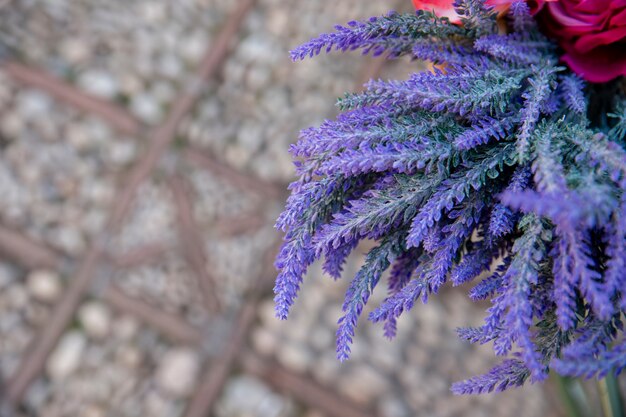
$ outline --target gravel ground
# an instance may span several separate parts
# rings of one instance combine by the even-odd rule
[[[191,394],[201,367],[200,355],[189,347],[173,345],[165,341],[154,331],[148,328],[141,328],[139,322],[128,316],[116,315],[105,305],[97,301],[89,301],[81,305],[76,318],[76,327],[66,332],[53,352],[46,367],[45,377],[38,380],[32,385],[26,395],[24,407],[34,415],[49,416],[148,416],[171,417],[181,415],[186,401]]]
[[[273,303],[269,300],[261,306],[259,313],[260,323],[252,335],[253,347],[268,357],[273,357],[284,366],[304,374],[323,384],[329,384],[356,403],[383,416],[395,417],[422,416],[500,416],[509,415],[524,416],[551,415],[552,407],[544,386],[530,386],[500,394],[469,397],[455,397],[448,391],[452,382],[487,371],[496,359],[489,347],[477,348],[460,340],[454,330],[457,326],[477,325],[486,307],[472,304],[461,289],[447,290],[424,305],[417,305],[410,314],[399,321],[397,337],[392,341],[383,338],[382,327],[363,320],[357,330],[350,360],[340,364],[335,358],[334,330],[341,313],[340,306],[349,280],[336,282],[322,273],[320,265],[315,264],[305,280],[301,298],[296,303],[289,320],[279,323],[273,316]],[[345,271],[346,278],[354,276],[363,258],[351,257]],[[380,287],[374,294],[363,317],[385,297]]]
[[[236,181],[190,164],[182,156],[187,149],[205,153],[226,167],[285,188],[294,174],[287,148],[301,130],[337,113],[332,103],[345,91],[358,89],[373,60],[354,55],[335,55],[293,64],[289,59],[288,50],[340,22],[382,14],[395,5],[408,11],[410,2],[322,2],[287,0],[259,0],[246,19],[221,74],[203,87],[199,102],[178,127],[177,137],[148,180],[141,185],[120,230],[104,242],[113,259],[156,244],[163,250],[139,264],[121,268],[110,262],[97,271],[89,297],[82,301],[35,382],[30,386],[15,416],[156,416],[183,416],[203,375],[227,339],[227,327],[245,304],[268,260],[262,259],[277,237],[272,225],[283,202],[262,190],[238,187]],[[351,361],[340,365],[334,358],[334,334],[346,281],[332,283],[315,265],[310,272],[291,319],[281,323],[273,317],[272,295],[264,294],[252,328],[244,337],[244,347],[321,386],[344,400],[380,417],[429,416],[557,416],[546,386],[527,387],[497,396],[453,397],[449,391],[450,382],[487,370],[494,358],[489,349],[467,346],[454,335],[454,327],[479,322],[485,306],[471,306],[461,289],[446,292],[401,321],[397,341],[384,340],[381,329],[364,322],[358,330]],[[198,84],[192,73],[237,2],[222,0],[108,0],[26,0],[0,5],[0,55],[49,72],[84,92],[116,104],[150,128],[162,122],[179,90]],[[40,90],[20,86],[0,70],[0,225],[9,227],[73,259],[79,259],[102,235],[107,236],[106,219],[128,179],[128,173],[149,149],[149,139],[122,135],[101,120],[56,101]],[[47,269],[28,270],[7,258],[0,263],[0,375],[5,379],[14,373],[35,335],[42,329],[71,284],[67,275]],[[325,417],[316,407],[307,406],[258,376],[249,375],[236,361],[210,415],[218,417]],[[108,304],[101,291],[112,283],[128,296],[162,312],[174,314],[206,334],[200,347],[183,344]],[[181,206],[170,182],[174,172],[185,182],[198,240],[194,242],[223,307],[219,312],[211,310],[194,270],[186,258],[185,242],[179,230]],[[403,78],[420,64],[402,61],[386,63],[380,77]],[[345,275],[354,273],[362,259],[358,255],[351,259]],[[377,292],[373,304],[384,295]]]

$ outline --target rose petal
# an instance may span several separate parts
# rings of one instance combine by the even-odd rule
[[[622,44],[620,45],[614,45],[598,48],[588,53],[580,54],[572,50],[570,50],[561,58],[572,70],[585,79],[591,82],[598,83],[607,82],[619,76],[626,75],[626,55],[624,52],[626,49],[626,45]]]
[[[416,10],[420,10],[429,11],[433,12],[436,16],[442,17],[446,17],[453,23],[460,23],[460,16],[456,12],[454,8],[454,0],[411,0]]]

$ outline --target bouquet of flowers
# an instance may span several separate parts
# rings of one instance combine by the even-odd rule
[[[416,14],[391,14],[361,22],[350,22],[291,51],[294,61],[333,50],[357,50],[393,58],[403,56],[433,62],[432,71],[414,73],[406,81],[371,80],[363,92],[346,95],[337,102],[342,112],[336,119],[302,131],[299,141],[291,147],[299,177],[291,186],[291,194],[276,226],[287,233],[276,263],[279,272],[275,287],[276,315],[286,319],[308,266],[323,257],[324,271],[339,279],[345,259],[363,238],[377,241],[349,286],[337,332],[337,354],[340,361],[348,358],[357,320],[386,269],[388,296],[368,317],[383,324],[385,336],[393,338],[398,317],[421,299],[424,303],[448,281],[455,286],[474,281],[468,296],[473,300],[492,300],[482,327],[458,329],[461,338],[482,344],[490,342],[503,361],[487,373],[453,384],[452,391],[461,394],[482,393],[545,379],[551,369],[565,376],[602,377],[626,367],[626,344],[621,327],[626,306],[626,95],[623,79],[626,74],[626,2],[622,0],[491,0],[415,1]]]

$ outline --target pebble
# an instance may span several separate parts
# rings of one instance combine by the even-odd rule
[[[347,374],[343,375],[341,378],[343,382],[339,384],[343,393],[356,402],[360,404],[365,404],[377,398],[390,388],[384,376],[374,369],[365,364],[359,364],[359,366],[355,366],[353,370]]]
[[[93,301],[85,304],[78,310],[78,317],[85,330],[88,335],[95,339],[101,339],[109,335],[111,324],[111,313],[107,306],[97,301]]]
[[[24,90],[17,97],[17,103],[19,114],[28,119],[34,119],[42,116],[47,117],[50,108],[52,104],[50,97],[40,92],[31,90]]]
[[[48,375],[54,380],[64,380],[76,370],[81,362],[82,357],[87,344],[87,340],[83,333],[76,331],[70,331],[63,336],[56,348],[49,357],[46,368]]]
[[[109,150],[109,159],[113,164],[120,165],[124,165],[128,164],[134,160],[137,154],[137,147],[135,143],[131,141],[116,141],[111,144]]]
[[[252,156],[249,150],[243,147],[239,146],[231,146],[227,148],[224,156],[228,164],[238,169],[244,169],[245,167],[251,159]]]
[[[294,415],[294,411],[290,403],[284,398],[274,393],[263,383],[255,378],[247,376],[238,376],[233,378],[227,383],[223,397],[216,413],[217,417],[243,416],[278,417]]]
[[[176,80],[181,77],[184,69],[182,63],[175,55],[171,54],[165,54],[160,57],[157,65],[158,70],[160,74],[169,78]]]
[[[150,96],[145,94],[139,94],[131,98],[130,109],[134,114],[145,122],[151,124],[158,122],[162,115],[162,110],[158,104],[157,100]]]
[[[58,300],[62,292],[62,287],[60,278],[57,273],[49,270],[34,270],[27,276],[27,287],[33,298],[46,303],[50,303]]]
[[[60,50],[63,57],[73,64],[76,64],[85,60],[88,59],[90,51],[88,46],[83,40],[70,38],[63,41],[60,45]]]
[[[323,355],[315,362],[315,366],[312,367],[311,371],[314,377],[320,382],[324,384],[332,384],[336,383],[337,377],[340,371],[342,365],[335,357],[332,353],[328,353],[330,354]]]
[[[271,355],[275,354],[279,343],[278,339],[275,334],[270,331],[266,329],[261,327],[254,330],[252,334],[252,342],[257,351],[265,355]]]
[[[168,400],[161,395],[155,391],[150,391],[146,397],[145,402],[145,410],[147,414],[153,417],[159,417],[168,415],[166,411],[169,405]]]
[[[263,66],[259,66],[253,67],[248,71],[246,78],[246,83],[249,88],[256,91],[261,89],[268,85],[272,75],[269,67]]]
[[[117,95],[119,90],[119,85],[115,78],[110,73],[100,70],[88,70],[81,74],[78,79],[78,85],[86,91],[86,92],[102,98],[111,99]]]
[[[148,22],[153,24],[162,22],[165,18],[167,14],[166,5],[158,2],[148,2],[140,4],[142,5],[139,8],[139,16],[144,20]]]
[[[389,397],[381,399],[379,406],[379,415],[387,417],[410,417],[412,414],[405,403],[401,400],[397,398]]]
[[[129,96],[132,96],[142,91],[144,87],[144,82],[141,78],[129,73],[125,73],[120,76],[120,91]]]
[[[194,388],[200,367],[200,361],[197,353],[193,350],[186,348],[177,348],[169,351],[162,357],[157,370],[156,381],[158,386],[174,398],[181,398],[186,397],[191,394]]]
[[[196,63],[202,57],[205,52],[207,43],[205,36],[201,33],[196,33],[186,38],[184,42],[180,46],[180,52],[183,57],[190,63]]]
[[[67,227],[62,227],[58,229],[53,234],[52,238],[60,248],[69,253],[73,255],[77,255],[84,250],[85,246],[85,241],[83,236],[80,230],[72,226]]]
[[[24,120],[17,113],[13,112],[7,112],[2,118],[1,125],[0,127],[5,137],[12,139],[20,136],[24,129]]]
[[[83,151],[89,148],[92,144],[90,137],[90,133],[85,127],[78,124],[70,124],[66,129],[65,135],[67,142],[79,151]]]
[[[286,367],[300,373],[304,373],[307,369],[313,365],[313,357],[310,351],[306,345],[299,345],[292,343],[283,343],[279,348],[278,361]]]
[[[85,408],[85,409],[83,414],[80,414],[84,417],[106,417],[107,413],[106,412],[102,407],[95,405],[90,405]]]

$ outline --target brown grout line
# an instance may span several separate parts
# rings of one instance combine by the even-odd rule
[[[340,397],[334,392],[326,388],[304,376],[299,375],[284,368],[274,361],[263,358],[250,350],[246,350],[240,357],[240,364],[244,372],[255,376],[263,380],[277,390],[289,394],[299,401],[332,417],[371,417],[377,414],[362,409],[348,400]]]
[[[147,244],[138,248],[129,250],[129,251],[121,255],[109,255],[116,268],[121,269],[129,269],[146,264],[161,258],[161,256],[167,252],[168,248],[165,244],[153,243],[155,244]]]
[[[199,81],[203,82],[214,76],[227,56],[231,42],[236,35],[245,17],[254,4],[256,0],[242,0],[237,8],[225,23],[215,41],[208,49],[207,53],[200,64],[196,72],[192,88],[185,88],[175,100],[170,112],[164,122],[151,133],[151,146],[147,151],[143,160],[139,162],[129,174],[126,187],[119,197],[119,204],[113,208],[111,217],[108,224],[110,229],[117,230],[130,206],[132,198],[142,181],[151,173],[167,146],[171,144],[176,136],[177,129],[185,115],[189,113],[199,97],[200,89]]]
[[[195,220],[193,210],[191,199],[191,190],[189,185],[180,175],[174,175],[169,179],[168,184],[174,198],[178,220],[176,223],[183,257],[193,272],[200,288],[208,311],[214,313],[220,310],[220,304],[218,299],[215,294],[216,278],[209,273],[204,249],[205,245],[199,233],[199,229]]]
[[[57,99],[63,101],[89,113],[96,115],[105,120],[121,132],[131,135],[136,135],[142,130],[143,124],[130,115],[127,111],[108,101],[93,96],[84,92],[68,83],[49,74],[41,70],[32,68],[17,62],[11,61],[3,64],[0,67],[4,72],[16,81],[28,87],[33,87],[41,89]]]
[[[48,322],[39,334],[35,337],[22,357],[18,369],[8,380],[6,386],[6,397],[12,404],[19,402],[32,380],[41,372],[48,356],[56,344],[58,339],[66,328],[73,316],[76,308],[87,291],[97,263],[103,252],[99,246],[95,245],[84,256],[83,262],[63,295],[62,299],[55,306]]]
[[[229,376],[246,342],[245,337],[254,322],[259,300],[275,276],[272,260],[276,253],[280,240],[276,239],[275,243],[271,245],[262,258],[262,268],[250,292],[245,299],[245,303],[240,311],[228,341],[222,352],[210,363],[203,377],[186,410],[185,417],[203,417],[211,414],[213,406]]]
[[[247,301],[240,312],[235,323],[232,327],[232,331],[227,344],[223,352],[210,363],[203,377],[186,410],[185,417],[204,417],[209,415],[218,396],[231,371],[236,359],[244,344],[247,331],[253,322],[255,317],[256,309],[256,303]]]
[[[107,288],[102,296],[103,300],[124,313],[134,316],[144,323],[158,330],[174,340],[183,343],[196,345],[200,344],[201,340],[200,332],[183,318],[175,314],[167,313],[144,302],[128,295],[114,285]]]
[[[183,157],[191,164],[206,170],[243,191],[248,191],[265,199],[279,199],[284,200],[286,193],[286,187],[278,184],[247,175],[219,161],[205,151],[190,146],[183,151]]]
[[[234,216],[224,217],[216,221],[215,228],[217,235],[221,238],[231,238],[246,234],[250,234],[257,231],[267,224],[265,218],[256,212]]]
[[[66,265],[66,261],[63,256],[45,245],[23,235],[5,226],[0,225],[0,252],[10,256],[20,264],[30,269],[44,268],[48,269],[59,270],[63,269]]]
[[[108,242],[111,233],[119,230],[137,189],[144,179],[150,175],[163,152],[174,139],[178,125],[186,113],[190,111],[198,96],[199,91],[183,91],[175,101],[171,111],[162,125],[156,128],[151,136],[150,146],[142,160],[138,162],[130,173],[125,187],[111,211],[103,236],[95,240],[85,256],[62,299],[54,310],[48,323],[32,342],[27,353],[22,358],[16,371],[8,380],[6,390],[8,400],[15,404],[20,401],[29,385],[41,372],[49,355],[72,317],[76,308],[88,289],[99,263],[105,254],[103,248]],[[248,12],[254,4],[254,0],[243,0],[227,21],[199,67],[196,75],[199,80],[205,80],[214,75],[227,55],[230,44]]]

